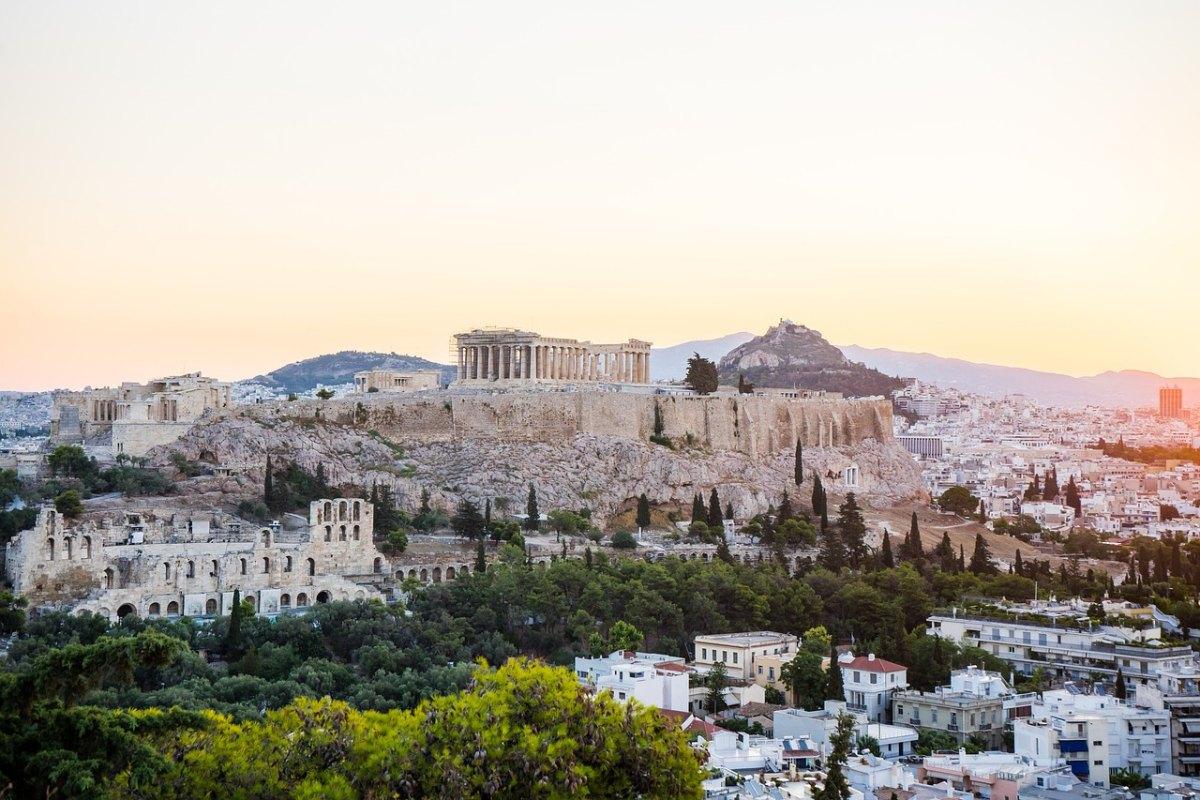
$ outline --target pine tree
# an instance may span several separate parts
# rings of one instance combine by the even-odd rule
[[[825,699],[845,701],[845,693],[841,670],[838,660],[838,653],[835,644],[831,642],[829,668],[826,676]]]
[[[969,571],[977,575],[989,575],[994,574],[996,570],[991,560],[990,552],[984,539],[981,534],[977,534],[973,553],[969,567]]]
[[[639,497],[637,502],[636,521],[637,526],[642,529],[649,528],[651,523],[651,514],[650,503],[647,495],[643,492]]]
[[[707,517],[707,513],[703,501],[702,497],[699,493],[695,493],[693,500],[691,519],[692,522],[701,521],[705,521]]]
[[[1113,694],[1116,699],[1123,700],[1127,699],[1127,689],[1125,680],[1122,669],[1118,667]]]
[[[881,551],[880,560],[883,567],[889,569],[895,567],[890,539],[890,532],[885,530],[881,547]]]
[[[706,521],[710,529],[717,530],[723,530],[723,516],[717,491],[714,486],[710,492]]]
[[[460,501],[451,522],[452,529],[461,536],[470,538],[481,537],[484,525],[482,516],[476,504],[464,497]]]
[[[274,510],[274,505],[275,501],[273,485],[273,470],[271,457],[267,455],[264,483],[264,505],[270,510]]]
[[[534,485],[531,481],[529,488],[526,509],[526,519],[524,523],[524,528],[530,531],[534,531],[538,530],[540,521],[540,513],[538,507],[538,502]]]
[[[803,484],[804,477],[803,460],[803,449],[801,440],[797,439],[795,452],[794,479],[796,485],[799,486]]]
[[[850,492],[846,496],[845,502],[839,506],[839,518],[838,527],[845,551],[847,560],[852,568],[856,570],[861,569],[866,555],[865,535],[866,527],[854,493]]]
[[[846,549],[840,532],[835,526],[826,526],[821,533],[821,542],[820,563],[827,569],[835,573],[839,572],[846,563]]]

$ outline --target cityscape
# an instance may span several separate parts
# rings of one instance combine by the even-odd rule
[[[1,264],[7,324],[0,355],[0,800],[510,798],[759,800],[1198,800],[1200,796],[1200,375],[1196,339],[1200,18],[1191,4],[904,4],[624,7],[355,5],[73,6],[11,1],[1,31]]]

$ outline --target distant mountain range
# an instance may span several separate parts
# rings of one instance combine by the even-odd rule
[[[418,357],[393,353],[364,352],[360,351],[342,351],[337,353],[322,355],[289,364],[273,371],[239,382],[245,384],[260,384],[280,392],[306,392],[320,385],[329,386],[352,383],[356,372],[371,369],[418,370],[440,370],[444,381],[452,380],[455,376],[455,368]]]
[[[733,349],[753,339],[755,335],[748,332],[740,332],[713,339],[688,341],[674,346],[651,349],[651,370],[653,379],[666,381],[682,379],[686,373],[688,359],[697,354],[716,363]]]
[[[1012,367],[983,364],[924,353],[910,353],[881,348],[866,348],[852,345],[840,347],[847,356],[884,372],[988,396],[1022,394],[1044,403],[1063,406],[1097,405],[1115,407],[1157,406],[1159,388],[1165,385],[1177,385],[1183,389],[1185,406],[1194,406],[1200,395],[1200,378],[1169,378],[1148,372],[1131,370],[1111,371],[1088,377],[1075,377],[1063,374]]]

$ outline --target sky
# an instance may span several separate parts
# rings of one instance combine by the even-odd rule
[[[108,384],[197,370],[224,379],[241,379],[302,358],[343,349],[395,351],[446,361],[453,333],[490,324],[597,341],[643,338],[662,346],[744,330],[759,332],[785,317],[814,327],[835,343],[910,350],[1079,375],[1124,368],[1200,376],[1200,2],[940,2],[478,2],[0,2],[0,388],[26,390]]]

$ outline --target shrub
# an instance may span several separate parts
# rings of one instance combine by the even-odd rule
[[[633,535],[628,531],[619,531],[613,535],[611,543],[614,548],[621,549],[636,549],[637,543]]]

